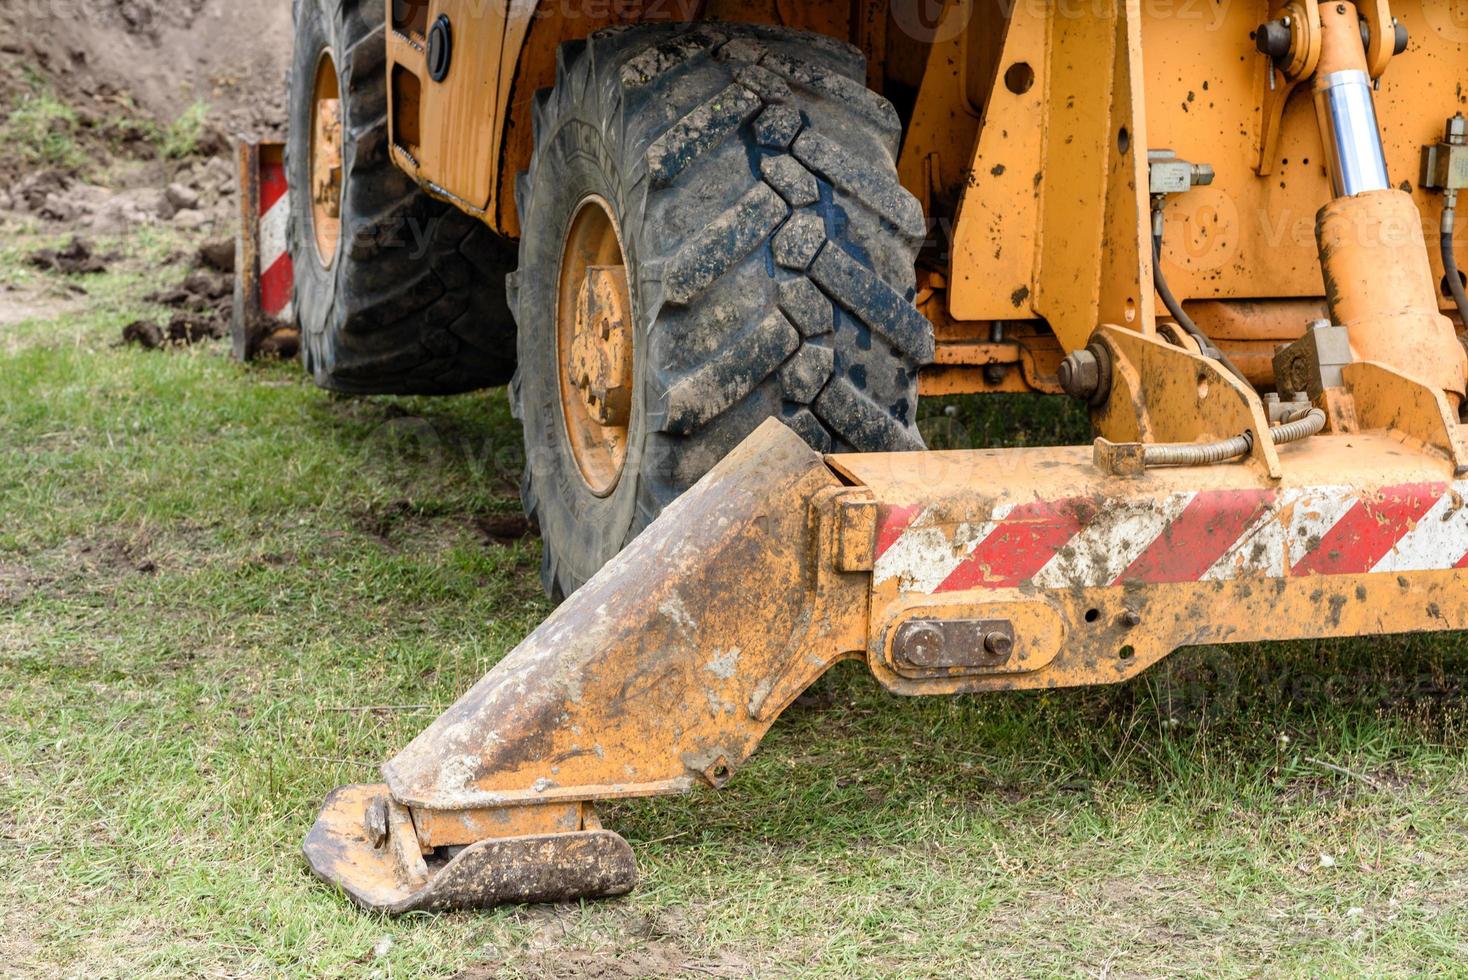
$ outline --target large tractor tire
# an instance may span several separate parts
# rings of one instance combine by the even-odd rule
[[[392,162],[389,154],[384,21],[385,5],[379,0],[294,0],[295,48],[289,83],[289,131],[285,164],[293,199],[289,240],[295,275],[295,307],[302,330],[302,355],[307,369],[321,387],[351,394],[449,394],[503,384],[513,375],[513,319],[505,303],[503,283],[514,262],[513,246],[467,215],[428,196]]]
[[[900,123],[890,103],[866,88],[864,60],[855,49],[824,37],[769,27],[709,24],[611,29],[561,48],[555,87],[535,96],[535,156],[516,188],[522,231],[519,270],[511,277],[510,302],[519,323],[518,370],[511,394],[528,446],[522,498],[545,539],[543,581],[554,598],[571,593],[613,557],[666,506],[769,417],[779,418],[820,451],[921,449],[916,423],[918,369],[933,353],[931,326],[912,304],[916,255],[926,228],[921,208],[895,177]]]

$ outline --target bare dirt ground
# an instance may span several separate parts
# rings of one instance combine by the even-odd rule
[[[216,334],[224,328],[235,221],[235,171],[232,148],[236,135],[282,136],[287,67],[292,48],[290,0],[12,0],[0,6],[0,138],[11,150],[0,156],[0,223],[41,235],[72,235],[68,244],[31,257],[37,268],[68,273],[105,271],[109,260],[93,243],[148,230],[176,232],[213,248],[214,261],[199,257],[196,274],[158,299],[177,312],[173,319],[130,325],[123,339],[146,346]],[[0,326],[76,311],[79,297],[60,291],[13,284],[0,290]]]
[[[210,105],[210,123],[221,132],[279,128],[284,96],[284,79],[291,49],[291,0],[8,0],[0,9],[0,51],[11,82],[28,71],[45,78],[66,101],[93,100],[101,112],[118,99],[130,99],[147,113],[164,120],[173,119],[199,100]]]

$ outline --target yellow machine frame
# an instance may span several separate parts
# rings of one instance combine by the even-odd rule
[[[785,25],[850,40],[868,54],[873,87],[908,87],[916,96],[898,173],[930,218],[930,246],[923,263],[919,305],[935,326],[940,349],[922,381],[924,395],[1061,389],[1055,372],[1063,353],[1085,347],[1097,323],[1113,323],[1152,336],[1160,317],[1153,289],[1146,151],[1166,147],[1214,168],[1213,183],[1167,201],[1163,272],[1192,315],[1256,384],[1271,382],[1274,347],[1294,340],[1325,307],[1314,229],[1315,208],[1331,196],[1312,99],[1296,90],[1316,66],[1307,60],[1291,76],[1263,56],[1220,41],[1248,37],[1259,23],[1295,11],[1303,24],[1319,6],[1313,1],[1214,4],[1183,0],[1087,4],[948,1],[936,23],[922,23],[914,3],[629,1],[572,12],[563,5],[523,3],[491,8],[480,0],[434,0],[400,5],[388,45],[395,160],[426,188],[513,238],[519,231],[512,185],[533,152],[529,111],[534,91],[554,83],[556,46],[608,25],[700,17]],[[1441,196],[1416,185],[1420,148],[1437,140],[1467,66],[1468,13],[1431,0],[1362,3],[1362,16],[1388,26],[1394,17],[1412,29],[1410,49],[1394,62],[1389,48],[1372,53],[1387,165],[1430,224],[1441,213]],[[453,18],[460,48],[500,53],[471,63],[438,86],[426,80],[424,30],[440,14]],[[1444,274],[1435,250],[1429,257],[1435,282]],[[1456,246],[1461,266],[1468,261],[1467,243]]]
[[[1091,447],[821,457],[776,421],[766,422],[382,770],[385,783],[332,793],[305,845],[312,868],[365,906],[391,912],[621,894],[636,880],[630,848],[595,816],[596,801],[725,786],[789,703],[839,659],[863,659],[877,681],[898,694],[944,694],[1121,682],[1190,644],[1468,629],[1468,426],[1461,421],[1468,367],[1422,227],[1441,214],[1442,199],[1414,181],[1423,148],[1458,159],[1468,139],[1438,145],[1468,69],[1468,20],[1459,1],[1090,4],[949,2],[936,24],[909,24],[906,7],[828,2],[709,3],[680,8],[631,3],[614,22],[727,16],[797,26],[851,40],[868,53],[874,87],[912,96],[900,174],[938,229],[922,259],[917,297],[939,341],[924,391],[1065,390],[1088,400],[1099,437]],[[555,80],[554,45],[613,22],[513,2],[504,15],[456,0],[406,7],[389,40],[395,157],[424,186],[510,235],[517,231],[506,183],[528,158],[530,92]],[[436,89],[423,82],[422,25],[451,9],[460,25],[457,44],[500,53]],[[1353,187],[1331,127],[1333,98],[1353,98],[1373,130],[1360,141],[1380,173]],[[1188,308],[1171,319],[1152,262],[1157,229],[1174,228],[1162,270]],[[1184,178],[1174,190],[1154,185],[1154,160]]]

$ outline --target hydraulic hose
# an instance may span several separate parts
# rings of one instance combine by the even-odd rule
[[[1311,408],[1297,415],[1293,419],[1272,427],[1270,433],[1272,440],[1276,446],[1290,444],[1319,434],[1326,426],[1328,419],[1324,410],[1317,408]]]
[[[1144,450],[1144,462],[1147,467],[1164,466],[1199,466],[1216,464],[1244,456],[1252,451],[1254,440],[1251,434],[1246,433],[1229,439],[1207,444],[1162,444],[1146,446]]]
[[[1468,296],[1466,296],[1462,277],[1457,266],[1454,249],[1455,214],[1456,192],[1448,191],[1445,197],[1440,229],[1440,243],[1441,257],[1447,285],[1461,319],[1468,328]]]
[[[1203,355],[1217,361],[1232,374],[1252,389],[1252,384],[1238,366],[1220,350],[1183,309],[1182,305],[1172,292],[1165,278],[1161,265],[1164,219],[1161,207],[1153,207],[1153,253],[1154,287],[1169,313],[1184,331],[1196,340]]]
[[[1145,466],[1199,466],[1216,464],[1248,455],[1254,447],[1254,435],[1247,432],[1235,437],[1208,444],[1161,444],[1145,446],[1143,460]],[[1324,430],[1327,422],[1326,412],[1317,408],[1311,408],[1294,419],[1270,428],[1270,436],[1275,445],[1284,445],[1311,437]]]

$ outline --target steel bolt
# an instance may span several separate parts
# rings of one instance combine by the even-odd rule
[[[904,636],[901,649],[896,651],[899,658],[918,667],[931,666],[941,658],[945,647],[944,635],[940,629],[931,625],[923,625],[909,632]]]
[[[1280,59],[1289,55],[1293,42],[1293,37],[1289,17],[1279,21],[1273,21],[1262,24],[1255,31],[1256,46],[1259,51],[1273,58]]]
[[[1012,655],[1014,643],[1013,638],[1007,633],[998,630],[987,633],[984,642],[985,650],[994,657],[1007,659]]]
[[[1121,619],[1122,625],[1128,628],[1135,628],[1141,624],[1142,619],[1139,613],[1133,610],[1127,610],[1122,614]]]
[[[1058,379],[1064,391],[1070,396],[1079,400],[1088,400],[1095,396],[1101,381],[1101,369],[1098,357],[1091,350],[1081,350],[1072,353],[1063,360],[1058,370]]]

